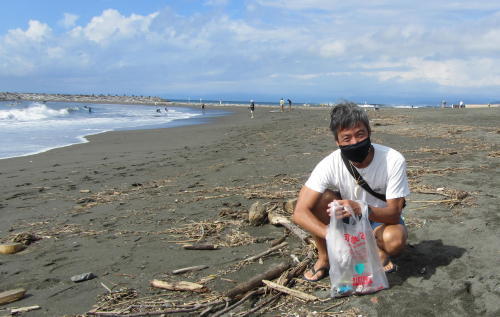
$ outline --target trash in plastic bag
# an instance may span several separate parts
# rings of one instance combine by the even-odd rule
[[[361,201],[356,201],[360,206],[362,211],[361,216],[355,215],[350,207],[344,208],[352,215],[348,218],[344,219],[337,219],[334,211],[344,207],[339,205],[337,201],[334,201],[328,205],[331,218],[326,239],[330,268],[331,292],[332,297],[348,296],[354,294],[366,294],[375,292],[389,287],[386,275],[379,257],[378,250],[373,232],[368,219],[368,208],[365,202]]]

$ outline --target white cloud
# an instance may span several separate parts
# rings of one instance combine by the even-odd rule
[[[205,5],[214,6],[224,6],[228,4],[229,0],[206,0],[205,3]]]
[[[405,82],[411,81],[430,82],[449,87],[483,87],[496,86],[500,85],[500,76],[499,61],[493,59],[485,58],[469,60],[452,59],[441,61],[424,60],[419,58],[414,57],[398,62],[384,62],[359,65],[360,69],[369,69],[369,72],[360,72],[364,75],[377,78],[383,81],[394,80]],[[384,68],[392,68],[390,71]]]
[[[89,40],[101,44],[105,44],[110,40],[128,38],[147,32],[152,21],[159,13],[153,13],[147,16],[144,16],[133,14],[128,17],[123,16],[117,10],[111,9],[107,9],[99,16],[95,17],[84,27],[77,27],[70,32],[74,36],[78,36],[82,35]]]
[[[75,26],[77,19],[78,21],[79,16],[74,14],[68,13],[64,13],[63,17],[59,22],[59,24],[66,28],[70,28]]]
[[[8,33],[5,38],[6,43],[14,45],[23,43],[27,41],[40,43],[46,39],[51,35],[51,28],[46,24],[40,22],[36,20],[30,20],[28,28],[25,32],[21,29],[16,29],[8,31]]]
[[[319,51],[321,56],[326,57],[333,57],[343,55],[345,52],[345,44],[342,42],[338,41],[335,41],[328,43],[321,46]]]

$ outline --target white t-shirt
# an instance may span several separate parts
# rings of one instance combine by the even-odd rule
[[[391,148],[377,144],[372,144],[374,148],[374,158],[367,168],[357,168],[358,172],[373,190],[378,193],[385,194],[387,199],[399,198],[408,196],[410,192],[406,172],[406,163],[404,157],[397,151]],[[369,205],[376,207],[385,207],[387,203],[373,196],[362,188],[356,189],[356,183],[353,176],[349,172],[342,159],[340,148],[330,154],[317,164],[306,183],[304,185],[315,191],[322,193],[327,189],[332,187],[338,189],[343,199],[356,200],[364,201]]]

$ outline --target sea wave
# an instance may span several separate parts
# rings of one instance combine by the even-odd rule
[[[78,109],[71,108],[55,109],[50,108],[43,104],[38,103],[34,103],[25,108],[10,109],[4,110],[0,110],[0,120],[9,121],[19,121],[26,122],[33,121],[46,120],[51,118],[68,116],[72,111],[77,111]]]

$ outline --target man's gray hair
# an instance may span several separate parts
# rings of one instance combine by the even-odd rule
[[[361,108],[355,103],[351,102],[343,102],[338,104],[331,110],[330,115],[331,115],[330,128],[334,136],[336,141],[338,141],[338,132],[343,129],[355,127],[359,122],[363,123],[366,127],[370,135],[371,133],[371,129],[369,123],[369,119],[365,111]]]

